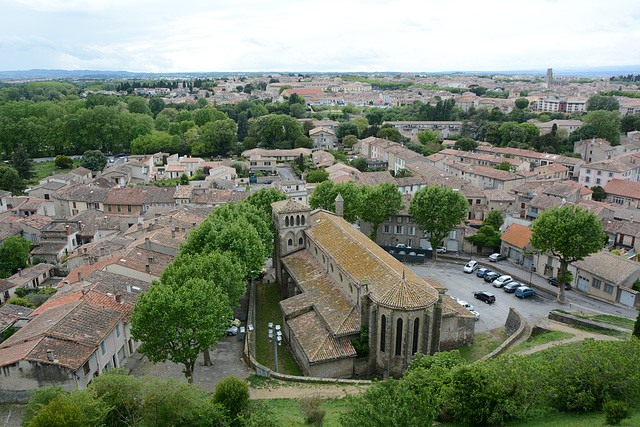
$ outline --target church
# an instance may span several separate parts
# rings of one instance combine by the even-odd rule
[[[340,196],[336,201],[336,214],[322,210],[311,211],[309,207],[290,199],[273,203],[272,210],[276,232],[274,254],[274,266],[282,294],[283,334],[305,375],[321,377],[348,378],[371,375],[399,377],[418,353],[429,354],[456,348],[474,341],[475,316],[445,295],[446,288],[435,280],[420,278],[353,226],[342,218],[343,204]],[[369,357],[358,357],[351,340],[360,338],[365,329],[368,334]]]

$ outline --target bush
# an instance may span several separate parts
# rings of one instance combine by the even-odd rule
[[[64,155],[57,155],[54,163],[57,168],[64,169],[69,169],[73,166],[74,160]]]
[[[32,308],[33,306],[27,299],[19,297],[13,297],[6,301],[6,304],[12,304],[22,306],[29,308]]]
[[[630,417],[631,413],[630,409],[627,403],[623,401],[613,400],[608,400],[603,406],[603,411],[605,412],[605,416],[606,424],[613,425],[617,425],[621,424],[622,420]]]
[[[326,412],[322,407],[322,400],[317,394],[316,396],[308,397],[300,399],[299,407],[307,424],[313,424],[317,426],[321,426]]]
[[[48,300],[50,297],[50,295],[37,293],[31,293],[27,295],[26,294],[25,299],[34,307],[38,307]]]
[[[248,384],[244,381],[232,375],[230,375],[217,384],[213,398],[214,402],[222,405],[229,413],[232,419],[233,418],[247,407],[250,397]]]

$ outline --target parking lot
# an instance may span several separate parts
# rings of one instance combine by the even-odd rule
[[[435,279],[447,288],[447,295],[456,297],[471,304],[479,314],[479,319],[476,325],[475,333],[480,333],[504,326],[510,307],[514,307],[524,318],[532,324],[536,324],[539,319],[546,317],[552,309],[561,309],[571,311],[579,311],[583,307],[558,304],[555,297],[538,292],[533,296],[522,299],[518,298],[512,293],[507,293],[500,288],[496,288],[491,284],[476,276],[476,271],[471,274],[462,272],[464,265],[450,262],[435,262],[431,261],[421,265],[405,264],[420,277]],[[490,305],[475,299],[473,293],[477,291],[487,291],[493,293],[496,298],[496,302]],[[575,291],[567,291],[567,296],[574,298]]]

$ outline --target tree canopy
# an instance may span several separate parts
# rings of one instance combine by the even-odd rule
[[[602,224],[595,214],[578,206],[567,205],[562,207],[556,207],[543,211],[531,226],[532,235],[530,241],[532,247],[544,253],[548,252],[560,259],[560,267],[558,275],[558,302],[565,303],[565,297],[564,284],[569,282],[567,274],[567,267],[571,262],[582,260],[589,255],[603,249],[608,236],[603,232]]]
[[[603,110],[610,111],[618,111],[620,106],[618,100],[612,96],[594,95],[587,100],[586,108],[588,112],[589,111]]]
[[[385,182],[375,186],[361,186],[362,193],[359,217],[364,221],[372,223],[372,229],[369,237],[374,241],[379,225],[383,223],[388,217],[397,215],[401,210],[405,208],[402,198],[402,194],[395,184],[389,182]]]
[[[16,273],[19,268],[26,268],[31,249],[31,243],[23,237],[18,235],[6,237],[0,246],[0,278],[6,278]]]
[[[327,180],[317,185],[309,199],[309,205],[312,209],[316,209],[320,208],[328,211],[335,212],[335,201],[339,193],[344,200],[343,205],[343,216],[345,220],[351,223],[356,221],[360,212],[361,190],[351,181],[335,184],[331,181]]]
[[[83,155],[81,161],[81,166],[94,171],[102,171],[108,162],[106,157],[101,151],[97,150],[87,150]]]
[[[602,138],[610,142],[612,146],[620,145],[620,132],[619,128],[620,124],[620,116],[618,111],[595,110],[590,112],[584,117],[583,121],[585,124],[590,126],[594,133],[594,137]]]
[[[13,167],[4,164],[0,164],[0,190],[8,191],[15,195],[19,195],[26,188],[23,181],[20,177],[17,171]]]

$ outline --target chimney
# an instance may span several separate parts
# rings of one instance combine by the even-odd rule
[[[115,297],[115,301],[120,304],[122,304],[123,303],[122,298],[123,297],[119,294],[116,294]]]
[[[50,361],[52,361],[54,360],[53,351],[49,349],[47,350],[46,351],[47,355],[47,359]]]
[[[175,238],[175,230],[172,230],[171,232],[172,238],[176,239]]]
[[[150,249],[150,240],[149,238],[145,238],[145,248],[148,252]]]
[[[108,218],[105,214],[104,219],[104,223],[107,224],[107,220]]]
[[[335,200],[335,212],[337,216],[342,217],[343,217],[344,205],[344,200],[341,195],[340,193],[339,193]]]
[[[154,221],[155,224],[158,224],[159,221],[158,218],[155,218]]]
[[[79,231],[83,230],[83,225],[81,221],[78,221],[79,230],[81,230]]]
[[[154,260],[155,259],[151,256],[148,256],[148,262],[149,264],[153,264]]]
[[[147,273],[150,273],[150,265],[148,264],[146,264],[145,268]]]
[[[68,225],[66,225],[66,234],[67,236],[71,234],[70,226]]]
[[[132,292],[131,285],[129,284],[127,284],[127,288],[126,288],[128,293],[131,293]]]
[[[106,248],[102,247],[100,249],[100,256],[104,256],[105,254],[105,249]]]
[[[177,225],[175,228],[176,233],[177,232],[179,231],[179,227]]]
[[[142,231],[142,224],[138,223],[137,224],[137,229],[138,231]]]
[[[70,289],[70,283],[67,281],[63,281],[63,292],[68,292]]]
[[[82,274],[79,270],[78,274],[77,272],[78,280],[80,283],[82,280]]]
[[[19,267],[18,272],[19,277],[22,277],[22,268],[20,268]]]

